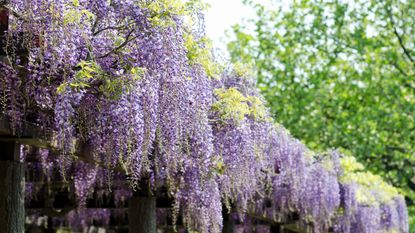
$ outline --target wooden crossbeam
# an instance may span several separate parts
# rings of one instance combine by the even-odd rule
[[[290,231],[291,232],[300,233],[304,233],[308,232],[303,229],[299,228],[297,224],[293,223],[291,224],[286,224],[282,225],[282,230],[283,228],[284,232],[288,232],[286,230]]]
[[[43,148],[48,149],[53,152],[58,154],[63,152],[58,148],[57,143],[57,133],[54,131],[26,121],[22,121],[21,128],[18,133],[14,132],[11,122],[10,117],[0,113],[0,142],[13,142],[24,145],[28,145],[33,146],[39,148]],[[97,165],[102,167],[108,170],[108,166],[98,161],[94,158],[93,153],[91,146],[81,142],[74,137],[75,150],[71,153],[74,158],[84,162]],[[125,170],[118,166],[116,167],[110,169],[125,174]]]
[[[263,222],[267,223],[275,228],[280,230],[285,233],[308,233],[307,229],[301,229],[298,225],[299,221],[298,216],[295,215],[297,214],[293,214],[288,220],[284,221],[278,221],[274,219],[254,213],[247,213],[248,216],[253,219],[258,220],[261,222]]]
[[[21,125],[21,129],[19,133],[14,132],[10,118],[4,114],[0,114],[0,141],[15,141],[17,140],[29,145],[37,145],[44,146],[48,144],[47,142],[51,139],[52,134],[50,130],[44,129],[41,127],[31,123],[23,121]]]

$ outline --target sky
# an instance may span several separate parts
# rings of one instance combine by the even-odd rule
[[[231,29],[232,25],[236,24],[241,22],[243,18],[250,18],[254,17],[255,13],[253,9],[249,7],[242,4],[242,0],[205,0],[211,6],[206,12],[205,18],[207,35],[212,41],[214,48],[219,48],[226,54],[226,44],[225,31]]]

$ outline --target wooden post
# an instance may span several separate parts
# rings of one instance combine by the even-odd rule
[[[9,18],[9,13],[8,9],[4,8],[5,7],[0,6],[0,36],[4,36],[6,32],[7,30],[8,32]],[[8,1],[4,1],[4,0],[0,2],[0,4],[8,4]]]
[[[231,214],[225,213],[227,214],[223,214],[223,233],[234,233],[235,231],[235,221],[233,221],[232,216],[232,214]]]
[[[129,204],[128,214],[129,228],[129,233],[156,233],[157,229],[156,220],[156,198],[151,193],[148,180],[143,180],[140,186],[142,188],[130,199]]]
[[[234,233],[234,228],[235,224],[229,221],[224,221],[223,230],[222,232],[225,233]]]
[[[4,0],[0,0],[0,55],[5,55],[7,54],[5,50],[6,44],[6,37],[8,29],[9,23],[9,10],[2,6],[8,4],[8,1]]]
[[[24,203],[24,165],[19,162],[19,146],[17,143],[9,142],[8,143],[0,142],[0,233],[23,233],[24,231],[25,216]]]

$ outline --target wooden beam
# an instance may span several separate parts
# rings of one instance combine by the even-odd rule
[[[304,229],[299,228],[297,224],[284,224],[286,225],[282,225],[282,232],[287,233],[305,233],[308,232]]]
[[[24,145],[28,145],[33,146],[39,148],[43,148],[48,149],[53,152],[58,154],[63,152],[58,148],[57,143],[57,135],[54,131],[34,124],[26,121],[22,121],[22,127],[19,133],[15,133],[12,127],[11,122],[9,117],[3,114],[0,114],[0,142],[5,142],[9,143],[13,142],[18,143]],[[87,163],[95,164],[104,168],[108,168],[106,165],[96,160],[93,155],[93,151],[90,145],[85,144],[75,138],[71,140],[73,140],[75,145],[76,145],[73,151],[71,152],[74,158]],[[118,166],[111,169],[114,171],[120,172],[124,174],[125,170]]]
[[[279,225],[271,225],[270,228],[270,233],[282,233],[281,226]]]
[[[51,135],[52,131],[46,129],[40,126],[35,125],[35,124],[24,121],[22,123],[21,132],[18,133],[14,132],[10,118],[4,114],[0,114],[0,136],[6,138],[11,138],[25,140],[29,143],[33,144],[38,143],[44,143],[44,141],[48,141],[51,139]]]

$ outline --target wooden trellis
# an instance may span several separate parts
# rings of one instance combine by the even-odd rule
[[[36,125],[26,122],[22,122],[18,135],[14,131],[10,119],[4,115],[0,115],[0,233],[17,233],[24,232],[25,224],[25,195],[24,191],[25,183],[25,166],[20,157],[20,145],[28,145],[39,148],[46,148],[53,151],[59,151],[54,144],[54,132]],[[152,195],[148,189],[146,182],[142,183],[141,191],[136,193],[128,202],[124,209],[128,214],[128,223],[120,228],[116,228],[118,232],[143,233],[156,233],[157,229],[156,216],[156,208],[171,208],[171,203],[166,196],[159,191]],[[299,232],[306,232],[298,228],[295,222],[287,223],[276,222],[270,219],[265,219],[254,215],[250,216],[257,221],[259,225],[268,225],[271,232],[280,233]],[[74,154],[76,159],[89,163],[95,164],[99,163],[93,158],[91,151],[87,145],[79,144]],[[7,31],[8,25],[9,10],[3,7],[8,1],[0,1],[0,38],[4,39],[5,31]],[[238,225],[232,221],[224,213],[224,227],[223,232],[229,233],[237,231]],[[55,208],[62,210],[65,205],[51,206],[43,206],[39,204],[28,208],[40,209],[48,215],[53,215]],[[107,206],[103,205],[99,206],[90,205],[89,208],[116,208],[113,206]],[[2,51],[4,53],[4,43],[0,42]],[[58,183],[52,184],[49,185],[61,185]],[[0,59],[5,60],[3,55]],[[116,170],[123,171],[116,168]]]
[[[25,223],[24,186],[25,181],[24,170],[25,165],[20,161],[20,145],[22,144],[57,150],[51,142],[53,137],[53,133],[47,130],[29,123],[23,121],[21,134],[17,136],[13,132],[10,121],[6,116],[2,115],[0,118],[0,185],[0,211],[0,232],[9,233],[23,232]],[[148,190],[143,187],[149,187],[144,183],[142,190],[130,199],[126,209],[129,221],[128,232],[133,233],[155,233],[157,228],[156,219],[156,207],[167,208],[171,205],[167,197],[158,192],[154,197]],[[292,223],[281,223],[265,218],[252,215],[251,217],[271,226],[272,232],[305,232]],[[87,146],[79,145],[75,154],[77,158],[85,162],[96,163],[90,154]],[[237,226],[234,222],[228,221],[225,217],[224,228],[224,232],[234,232]],[[110,206],[89,206],[95,208],[107,208]]]

